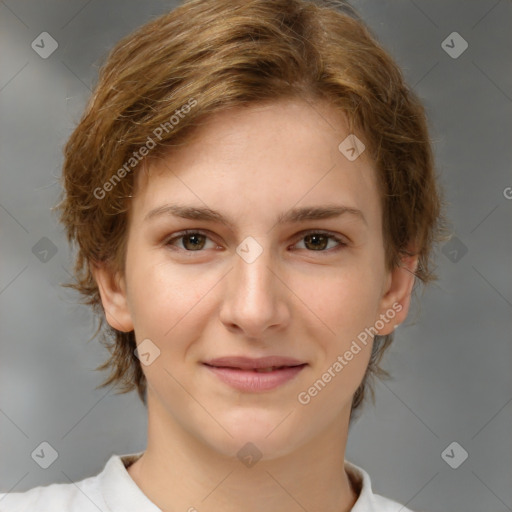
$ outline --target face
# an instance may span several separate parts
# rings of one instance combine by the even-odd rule
[[[352,397],[361,382],[370,356],[373,333],[387,334],[406,317],[413,280],[411,273],[399,268],[391,273],[385,268],[382,214],[375,168],[364,152],[352,162],[337,147],[349,135],[343,116],[327,104],[284,101],[216,114],[186,144],[139,172],[130,212],[125,275],[112,276],[102,269],[95,270],[108,322],[121,331],[133,331],[148,363],[142,366],[148,382],[148,404],[150,420],[173,432],[180,432],[229,457],[251,440],[268,459],[286,454],[331,433],[342,432],[348,424]],[[258,366],[286,366],[267,373],[253,370]]]

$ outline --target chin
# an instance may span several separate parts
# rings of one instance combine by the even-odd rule
[[[298,435],[304,436],[304,430],[293,426],[289,421],[293,415],[286,419],[286,414],[262,414],[261,411],[256,411],[252,414],[248,413],[244,416],[243,410],[240,414],[236,415],[228,420],[220,421],[232,437],[225,435],[220,439],[220,445],[216,446],[217,451],[231,457],[254,451],[257,456],[264,460],[269,460],[281,457],[291,452],[300,440],[294,438]]]

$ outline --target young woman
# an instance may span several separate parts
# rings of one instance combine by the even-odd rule
[[[441,206],[423,107],[405,84],[397,66],[352,12],[337,4],[296,0],[190,0],[122,40],[112,51],[82,119],[66,145],[63,184],[65,193],[59,209],[70,240],[77,248],[75,287],[106,323],[103,335],[112,337],[111,358],[100,368],[112,370],[105,386],[116,382],[124,393],[135,388],[148,408],[148,443],[145,452],[112,456],[101,473],[76,483],[51,485],[2,496],[2,510],[103,511],[295,511],[354,512],[410,510],[372,492],[369,474],[344,459],[349,424],[361,408],[395,328],[406,318],[415,281],[429,282],[431,249],[440,236]]]

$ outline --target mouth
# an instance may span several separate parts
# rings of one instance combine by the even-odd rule
[[[300,366],[305,366],[303,365],[297,365],[293,366],[274,366],[266,368],[255,368],[251,370],[245,370],[240,368],[222,367],[218,367],[221,368],[229,368],[234,370],[245,371],[251,371],[259,373],[267,373],[272,372],[277,370],[281,370],[287,368],[292,368]]]
[[[288,357],[280,356],[270,356],[258,358],[250,358],[239,356],[229,356],[225,357],[217,358],[204,362],[205,365],[220,368],[226,368],[244,370],[250,370],[264,372],[269,372],[285,368],[303,366],[307,364],[303,361]]]
[[[211,365],[207,363],[203,363],[207,366],[212,368],[225,369],[244,372],[247,372],[251,371],[257,373],[268,373],[280,370],[291,368],[296,368],[306,366],[306,363],[297,365],[287,366],[274,366],[263,368],[248,368],[246,369],[237,367],[223,366]]]
[[[226,384],[240,391],[251,392],[260,392],[272,390],[283,385],[291,380],[303,370],[308,364],[295,359],[273,356],[264,358],[253,359],[238,357],[218,358],[202,364]]]

